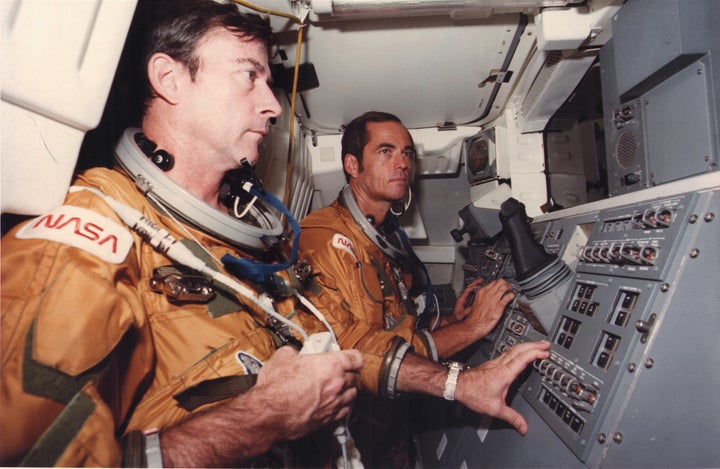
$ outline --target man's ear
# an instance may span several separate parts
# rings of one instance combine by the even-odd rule
[[[347,174],[354,178],[358,176],[359,170],[359,162],[357,158],[349,153],[345,155],[343,166],[344,164],[344,169]]]
[[[162,53],[155,53],[148,62],[147,66],[147,70],[149,82],[155,94],[171,104],[176,104],[179,100],[180,81],[186,71],[184,66],[166,54]]]

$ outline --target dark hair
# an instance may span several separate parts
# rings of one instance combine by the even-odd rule
[[[196,53],[196,47],[200,39],[210,30],[217,27],[226,28],[236,35],[263,42],[269,54],[276,40],[268,18],[252,13],[242,13],[234,3],[219,3],[213,0],[174,0],[149,2],[151,11],[146,24],[149,28],[143,55],[143,70],[154,53],[164,53],[181,62],[188,68],[190,76],[194,79],[199,68],[199,58]],[[145,105],[153,96],[153,91],[147,79],[146,73],[143,73],[144,80],[143,101]]]
[[[363,150],[369,138],[367,131],[367,123],[396,122],[402,124],[402,121],[396,116],[387,112],[373,111],[369,111],[353,119],[346,127],[343,134],[341,142],[341,149],[343,166],[346,154],[351,154],[357,158],[359,164],[362,165]],[[346,181],[350,178],[349,174],[345,171]],[[412,135],[410,138],[412,143]]]

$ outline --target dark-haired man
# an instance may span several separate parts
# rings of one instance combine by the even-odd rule
[[[356,348],[363,352],[366,363],[361,372],[361,388],[373,395],[393,398],[403,393],[417,393],[457,400],[473,410],[503,419],[524,435],[528,429],[525,418],[504,403],[508,387],[520,372],[533,360],[548,357],[549,342],[528,343],[510,349],[499,358],[468,369],[459,363],[440,364],[491,331],[514,296],[511,286],[505,280],[496,280],[485,285],[475,282],[467,287],[458,299],[452,315],[429,327],[417,327],[416,303],[409,297],[411,249],[392,211],[394,205],[406,198],[415,155],[414,143],[408,131],[396,116],[381,112],[368,112],[350,122],[345,129],[342,139],[343,166],[348,183],[331,205],[309,214],[302,222],[301,251],[313,266],[317,288],[312,300],[325,311],[343,348]],[[358,424],[352,429],[366,464],[407,466],[402,449],[404,436],[399,416],[392,416],[398,406],[361,394],[358,404]]]
[[[94,168],[77,177],[62,207],[19,226],[5,236],[2,243],[2,377],[0,388],[0,462],[4,465],[117,467],[123,465],[213,467],[249,465],[272,447],[294,441],[346,416],[354,399],[362,356],[356,351],[300,355],[292,347],[282,347],[317,329],[319,323],[306,314],[298,326],[284,319],[294,313],[292,278],[281,271],[264,274],[272,278],[276,289],[230,275],[223,263],[238,264],[239,258],[251,261],[267,250],[260,238],[282,238],[272,228],[259,229],[257,221],[269,217],[257,207],[248,207],[250,215],[239,214],[235,203],[243,189],[222,183],[225,173],[257,162],[258,147],[281,108],[269,85],[268,51],[273,36],[268,21],[256,15],[242,15],[236,6],[207,0],[162,2],[167,9],[157,18],[144,61],[148,89],[141,129],[126,130],[116,148],[117,169]]]

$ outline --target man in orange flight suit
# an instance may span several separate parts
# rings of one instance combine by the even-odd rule
[[[524,434],[528,426],[521,415],[506,405],[504,398],[511,381],[534,359],[548,357],[549,343],[528,343],[515,347],[497,359],[469,369],[456,362],[441,363],[491,331],[514,296],[511,286],[502,279],[481,286],[479,280],[468,286],[458,298],[453,314],[425,328],[417,328],[417,306],[409,294],[411,249],[390,208],[406,197],[415,157],[414,143],[408,131],[396,116],[380,112],[369,112],[348,123],[342,138],[343,165],[348,183],[330,206],[315,211],[302,220],[301,253],[312,265],[316,285],[311,299],[326,312],[343,348],[358,348],[366,359],[361,374],[361,388],[376,396],[394,398],[402,393],[419,393],[460,401],[471,409],[506,420]],[[358,402],[358,423],[351,429],[366,465],[389,465],[399,467],[411,465],[402,440],[406,437],[397,405],[361,393]]]
[[[235,5],[199,0],[170,2],[166,15],[157,20],[146,63],[149,91],[141,129],[125,131],[115,153],[122,169],[95,168],[84,173],[75,182],[62,206],[14,228],[2,240],[2,377],[0,388],[0,462],[4,465],[117,467],[121,465],[207,467],[246,465],[278,445],[297,440],[345,417],[354,399],[362,356],[355,350],[301,356],[294,348],[282,346],[322,327],[310,314],[297,315],[297,329],[282,320],[302,308],[290,297],[298,280],[282,271],[269,274],[283,292],[249,281],[241,282],[248,290],[230,288],[237,284],[220,261],[225,255],[253,259],[265,249],[258,228],[231,215],[221,199],[220,186],[227,172],[258,160],[258,145],[281,108],[269,86],[268,50],[273,36],[268,21],[256,15],[242,15]],[[213,282],[183,263],[198,262],[216,278]]]

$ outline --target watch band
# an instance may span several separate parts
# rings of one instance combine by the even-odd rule
[[[465,366],[461,363],[455,361],[444,363],[449,369],[447,378],[444,389],[443,394],[444,399],[449,400],[455,400],[455,393],[457,385],[458,378],[461,371],[465,369]]]
[[[162,468],[163,464],[160,444],[159,435],[159,429],[153,428],[145,431],[145,449],[147,464],[147,468]]]

